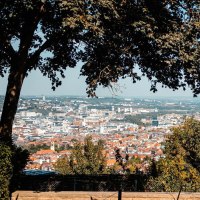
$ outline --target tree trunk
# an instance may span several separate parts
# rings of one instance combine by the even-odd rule
[[[25,75],[25,73],[20,71],[18,67],[18,70],[17,71],[17,66],[15,69],[11,68],[10,73],[8,79],[7,89],[4,101],[0,124],[0,141],[1,141],[10,146],[11,144],[12,146],[12,128],[14,119],[17,109],[19,99],[22,86]]]

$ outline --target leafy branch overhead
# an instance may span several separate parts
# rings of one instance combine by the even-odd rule
[[[199,45],[200,39],[200,14],[199,12],[200,4],[198,0],[155,0],[151,1],[145,0],[122,1],[106,0],[75,0],[56,0],[33,0],[21,1],[15,0],[11,1],[5,0],[0,1],[0,73],[2,77],[9,68],[16,68],[15,70],[23,71],[27,75],[33,69],[38,68],[44,76],[48,76],[51,80],[53,89],[61,84],[60,76],[64,78],[64,70],[68,67],[75,67],[78,61],[83,61],[83,65],[81,71],[81,75],[86,76],[87,90],[88,95],[95,96],[95,91],[98,85],[109,86],[118,81],[120,77],[124,78],[128,76],[135,82],[141,78],[136,69],[138,66],[143,75],[148,77],[151,82],[151,90],[156,91],[156,84],[160,83],[164,86],[175,90],[181,87],[185,89],[188,84],[195,96],[200,93],[200,80],[199,61],[200,49]]]

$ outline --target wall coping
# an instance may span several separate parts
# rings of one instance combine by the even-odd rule
[[[118,192],[106,192],[82,191],[78,191],[46,192],[45,192],[23,191],[17,191],[12,194],[12,200],[117,200],[118,198]],[[156,192],[122,192],[122,200],[172,200],[176,200],[178,195],[178,193]],[[184,192],[180,194],[179,200],[200,200],[200,193],[186,193]]]

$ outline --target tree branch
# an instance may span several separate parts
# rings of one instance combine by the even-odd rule
[[[38,24],[42,17],[42,16],[45,12],[44,5],[44,3],[43,3],[38,10],[38,12],[34,11],[27,13],[26,20],[21,33],[21,40],[19,50],[19,54],[22,58],[26,59],[28,56],[28,52],[32,42],[35,30],[37,29]]]
[[[37,63],[39,59],[40,54],[45,50],[47,49],[55,43],[57,43],[59,39],[59,37],[57,37],[54,35],[52,35],[52,37],[44,42],[40,47],[39,49],[35,51],[33,55],[28,59],[27,66],[29,66],[29,70],[31,70]]]
[[[10,57],[10,60],[16,59],[17,55],[17,53],[13,48],[11,44],[7,38],[3,35],[3,31],[1,31],[0,42],[0,46],[1,44],[3,51],[8,55],[6,56]]]

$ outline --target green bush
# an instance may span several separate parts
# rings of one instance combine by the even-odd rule
[[[200,164],[199,166],[200,160],[200,122],[192,118],[193,119],[187,119],[182,125],[174,127],[171,134],[168,135],[166,141],[163,143],[164,147],[163,151],[165,156],[154,163],[154,173],[156,169],[157,175],[153,177],[152,174],[147,184],[147,191],[168,192],[176,192],[182,190],[186,192],[200,192]]]
[[[20,174],[20,173],[24,168],[27,162],[29,155],[29,154],[27,150],[23,150],[21,147],[17,147],[14,145],[10,147],[2,143],[0,143],[0,199],[3,200],[8,200],[10,196],[10,194],[18,188],[18,178]]]
[[[0,143],[0,199],[3,200],[8,200],[9,198],[9,186],[11,178],[13,173],[12,160],[12,152],[11,148],[7,146],[4,144]]]
[[[29,153],[28,150],[25,150],[20,147],[13,145],[12,150],[12,161],[13,171],[13,175],[10,181],[10,189],[9,187],[10,193],[18,189],[19,181],[19,177],[22,171],[25,167],[29,157]]]

